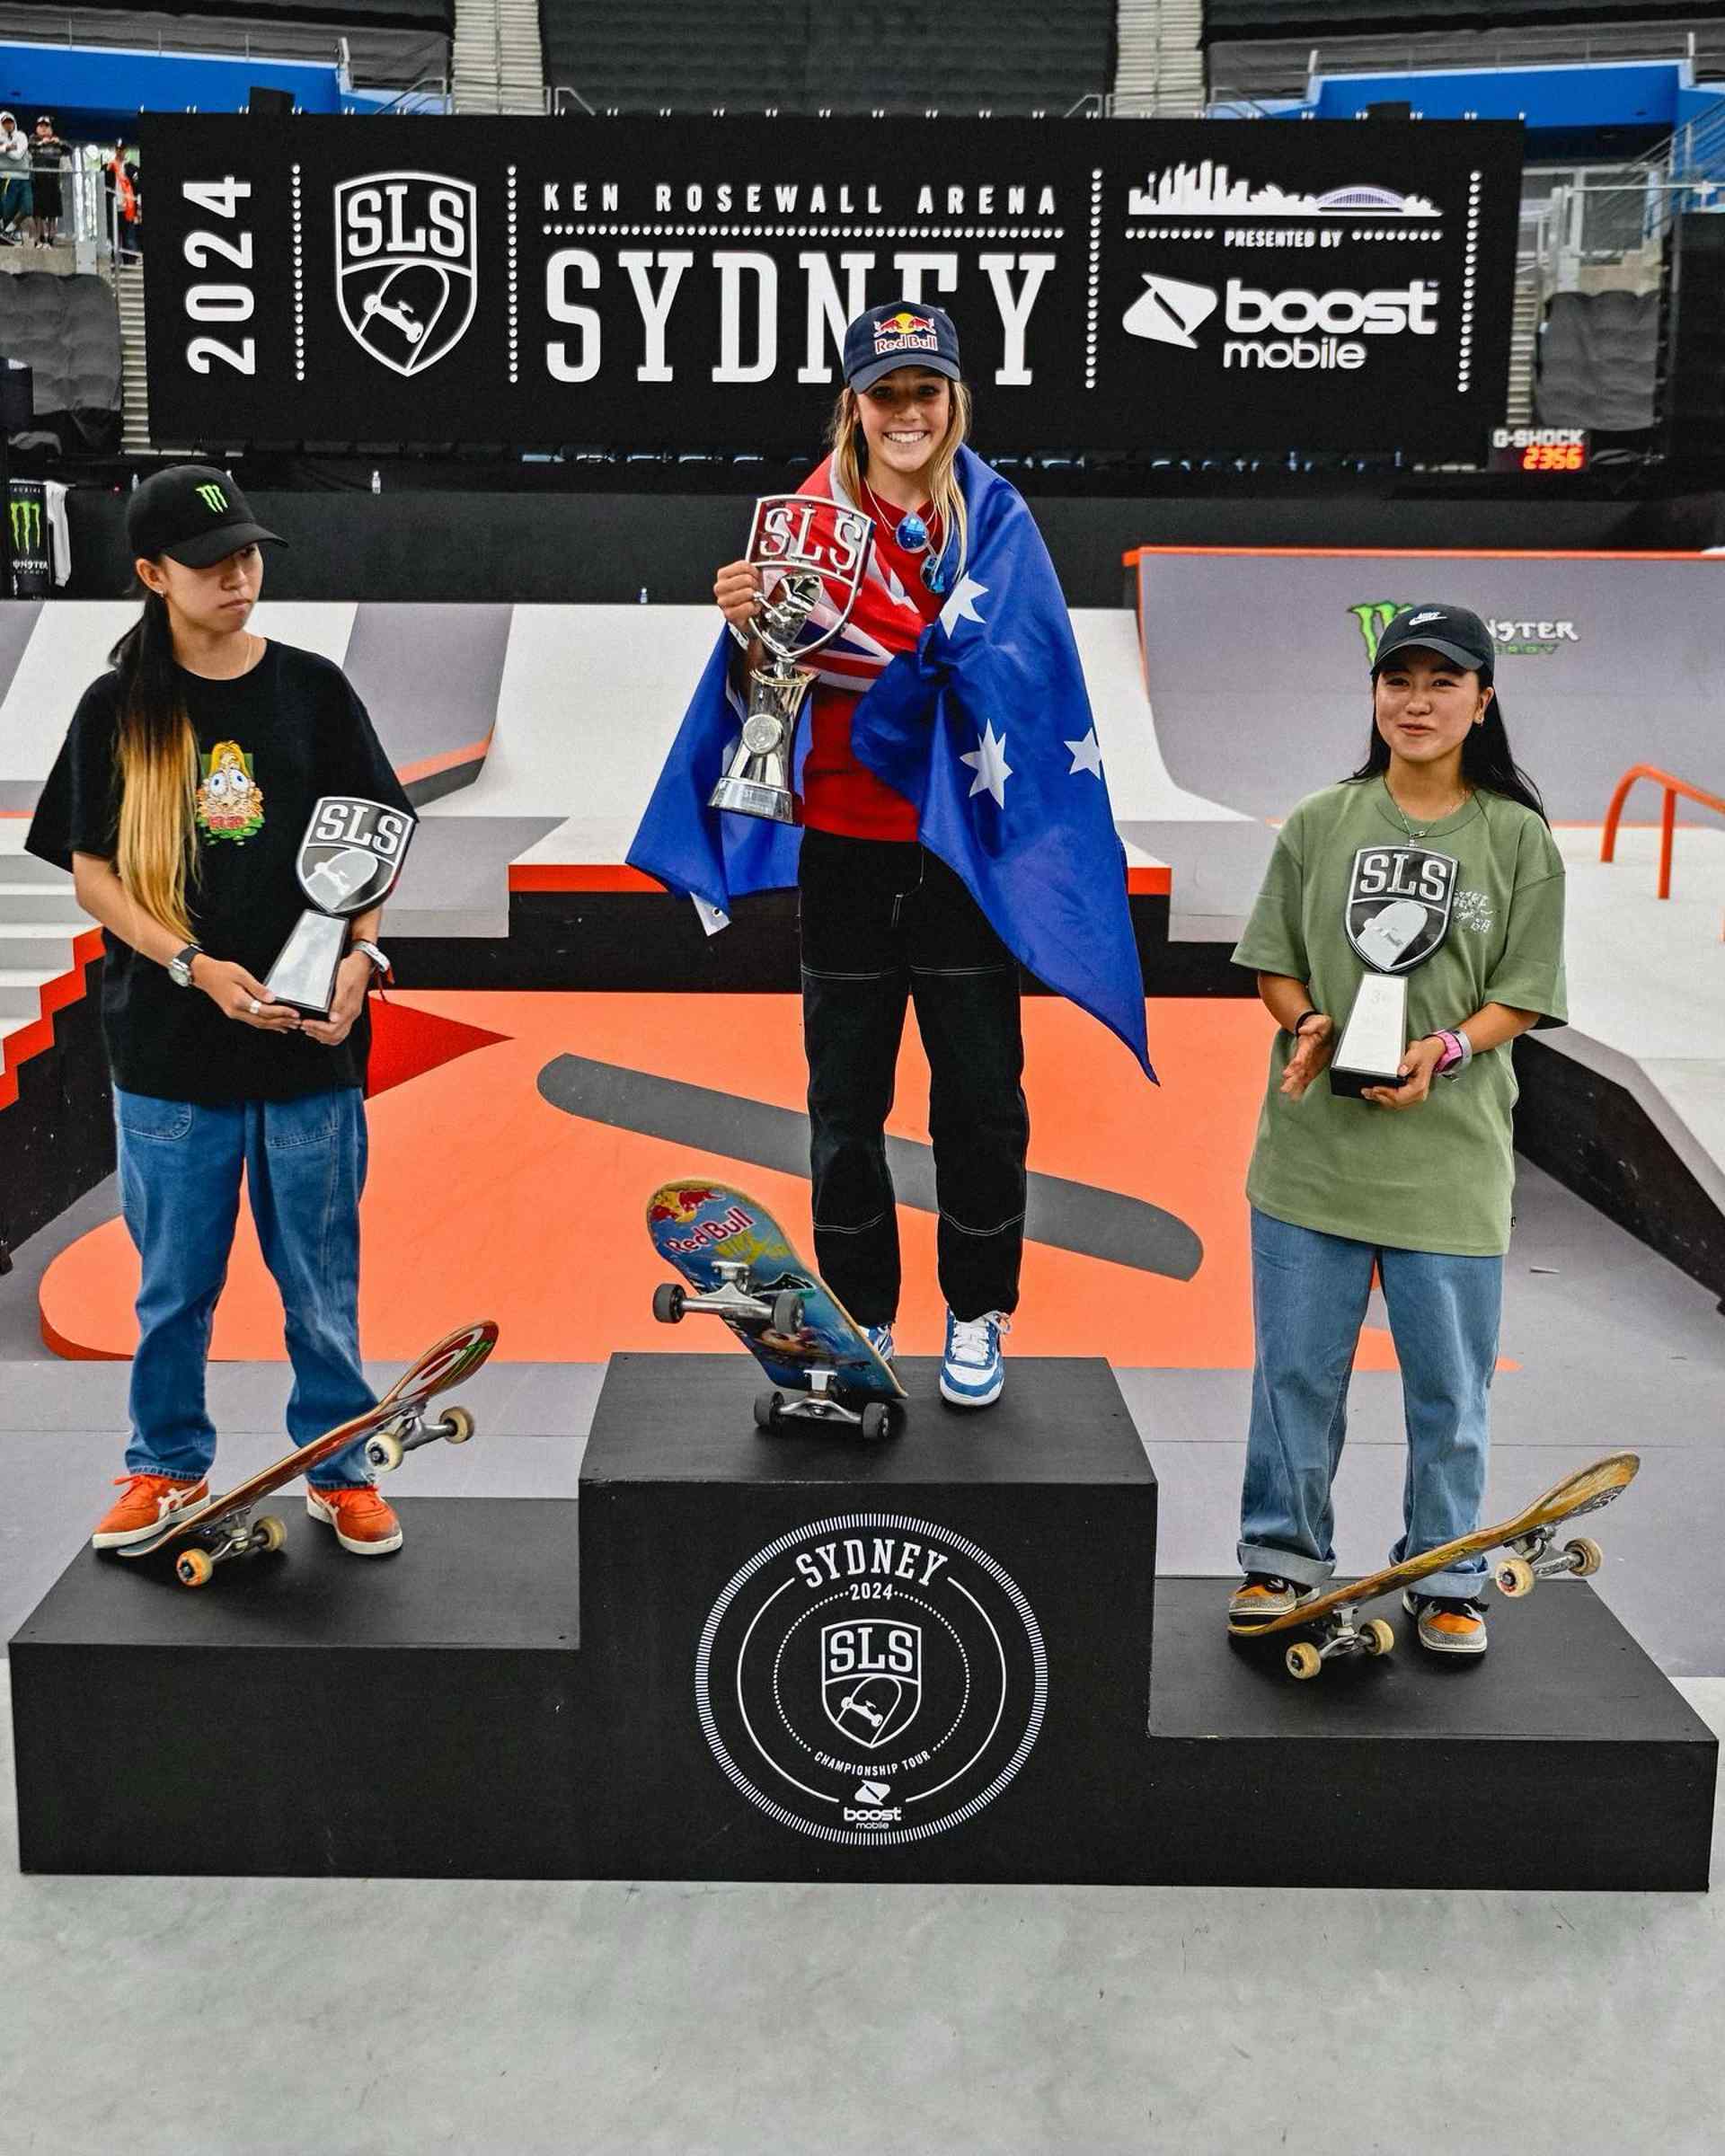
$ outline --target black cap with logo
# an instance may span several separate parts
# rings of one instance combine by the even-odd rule
[[[873,307],[850,323],[845,332],[843,360],[845,383],[854,390],[862,392],[898,367],[919,365],[956,381],[961,378],[958,334],[951,317],[939,306],[898,298]]]
[[[1458,606],[1426,604],[1403,608],[1388,622],[1379,639],[1371,663],[1375,676],[1395,652],[1416,648],[1430,649],[1461,668],[1479,673],[1487,681],[1494,672],[1496,649],[1492,634],[1480,615]]]
[[[153,559],[164,553],[188,568],[206,568],[255,543],[287,543],[255,519],[242,492],[228,473],[216,467],[188,464],[155,473],[136,489],[129,498],[127,514],[127,540],[133,556]]]

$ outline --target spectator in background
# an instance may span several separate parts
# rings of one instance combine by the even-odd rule
[[[61,182],[62,162],[70,146],[57,135],[51,115],[39,115],[31,146],[32,173],[33,207],[37,239],[44,245],[53,245],[58,238],[58,225],[63,214]]]
[[[141,201],[137,163],[123,159],[123,153],[118,149],[111,162],[116,208],[116,239],[118,258],[123,261],[138,261],[141,254]]]
[[[19,243],[21,223],[32,216],[32,196],[30,146],[10,111],[0,111],[0,235],[8,243]]]

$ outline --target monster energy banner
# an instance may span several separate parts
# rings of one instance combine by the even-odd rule
[[[51,590],[51,572],[44,484],[37,481],[13,479],[10,483],[9,517],[12,560],[12,596],[16,598],[46,597]]]
[[[1725,582],[1725,557],[1616,554],[1514,555],[1358,552],[1219,553],[1147,547],[1137,555],[1145,663],[1158,747],[1179,786],[1249,815],[1280,817],[1303,796],[1345,777],[1363,762],[1372,723],[1370,666],[1387,620],[1404,605],[1446,602],[1475,610],[1490,625],[1498,649],[1497,685],[1516,759],[1536,779],[1553,820],[1598,824],[1623,770],[1638,759],[1682,773],[1718,770],[1719,711],[1725,707],[1725,655],[1714,626]]]
[[[1520,128],[1510,123],[1332,123],[714,119],[265,120],[174,115],[143,121],[153,236],[146,260],[151,420],[160,439],[180,442],[485,442],[776,453],[811,450],[837,391],[843,325],[866,306],[902,296],[899,349],[927,349],[926,305],[938,302],[956,318],[985,447],[1010,450],[1400,449],[1429,457],[1479,457],[1504,408],[1519,182]]]

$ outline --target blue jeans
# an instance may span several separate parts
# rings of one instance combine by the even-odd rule
[[[1390,1552],[1390,1562],[1424,1552],[1479,1526],[1487,1471],[1489,1392],[1497,1356],[1503,1259],[1381,1248],[1281,1222],[1253,1208],[1251,1225],[1256,1352],[1238,1556],[1242,1569],[1279,1576],[1304,1588],[1325,1583],[1334,1571],[1332,1484],[1345,1441],[1348,1385],[1376,1260],[1402,1377],[1408,1452],[1402,1535]],[[1483,1554],[1446,1567],[1419,1584],[1426,1595],[1461,1599],[1477,1592],[1489,1568]]]
[[[296,1447],[371,1407],[376,1399],[362,1374],[358,1330],[358,1200],[367,1171],[367,1131],[360,1091],[339,1088],[281,1102],[259,1100],[208,1108],[114,1090],[119,1176],[124,1217],[143,1264],[137,1312],[140,1330],[128,1395],[133,1436],[125,1459],[128,1471],[198,1480],[209,1471],[217,1434],[206,1409],[205,1369],[215,1309],[224,1284],[237,1217],[243,1168],[262,1253],[283,1297],[286,1342],[295,1377],[285,1419]],[[325,1463],[309,1479],[319,1488],[354,1487],[369,1481],[358,1445]]]

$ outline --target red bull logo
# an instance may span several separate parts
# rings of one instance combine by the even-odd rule
[[[670,1188],[650,1205],[648,1218],[650,1228],[663,1223],[678,1223],[694,1219],[703,1207],[715,1201],[721,1194],[715,1187],[702,1186]]]
[[[933,320],[904,309],[877,323],[874,333],[874,346],[877,356],[898,350],[933,350],[939,349]]]
[[[732,1205],[723,1215],[713,1219],[699,1220],[687,1236],[664,1238],[663,1247],[669,1251],[690,1255],[755,1226],[754,1217],[741,1205]]]

